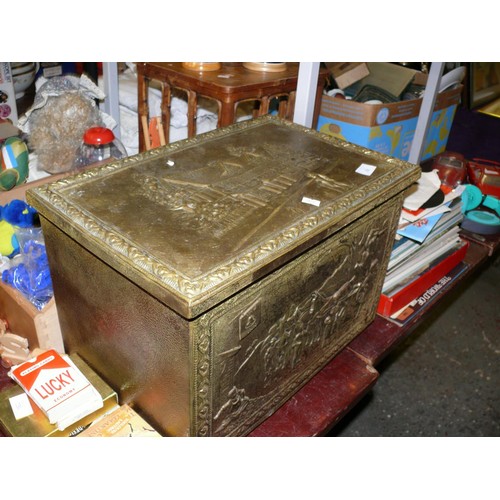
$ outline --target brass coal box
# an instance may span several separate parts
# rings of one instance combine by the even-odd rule
[[[420,176],[420,167],[388,157],[274,117],[268,116],[243,122],[86,171],[27,191],[28,200],[40,213],[63,338],[68,353],[77,353],[115,389],[122,403],[132,403],[163,435],[186,436],[246,435],[288,399],[374,319],[405,192]]]

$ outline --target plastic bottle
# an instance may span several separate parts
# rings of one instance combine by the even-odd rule
[[[83,141],[77,153],[74,164],[75,169],[81,168],[87,165],[103,161],[110,158],[119,159],[127,156],[126,150],[122,143],[116,138],[114,134],[110,129],[103,127],[91,127],[83,134]]]

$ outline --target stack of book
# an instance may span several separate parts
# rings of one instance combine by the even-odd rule
[[[42,411],[48,418],[50,423],[56,425],[59,430],[63,430],[84,417],[103,407],[103,399],[101,395],[67,355],[61,354],[54,350],[47,350],[35,357],[13,367],[9,372],[9,376],[19,384],[30,398]]]
[[[437,289],[441,290],[446,283],[447,287],[455,279],[467,269],[463,261],[469,244],[459,236],[460,224],[463,218],[461,198],[455,194],[447,197],[443,203],[436,207],[412,211],[403,208],[382,291],[377,311],[380,315],[390,318],[401,324],[408,321],[417,312],[415,307],[417,303],[428,305],[430,296],[434,296]],[[422,295],[428,298],[419,301]]]

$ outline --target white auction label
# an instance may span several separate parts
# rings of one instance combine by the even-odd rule
[[[358,173],[363,175],[368,176],[372,175],[376,168],[375,166],[363,163],[356,169],[356,173]]]
[[[11,397],[9,400],[12,409],[16,420],[26,417],[33,414],[33,409],[26,393],[23,393],[16,396]]]
[[[320,201],[318,200],[312,199],[304,196],[302,199],[302,202],[308,204],[316,206],[320,206]]]

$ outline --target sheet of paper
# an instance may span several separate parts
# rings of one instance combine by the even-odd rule
[[[409,210],[417,210],[439,190],[441,185],[441,181],[436,170],[429,172],[423,172],[422,175],[415,185],[410,188],[410,193],[404,200],[403,207]]]
[[[33,414],[33,409],[26,393],[23,393],[16,396],[11,397],[9,400],[12,410],[17,421],[23,418]]]

